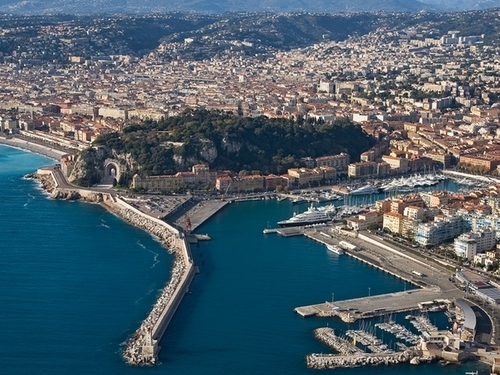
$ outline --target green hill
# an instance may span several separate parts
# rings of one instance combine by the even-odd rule
[[[100,136],[94,144],[110,147],[115,155],[130,155],[134,162],[121,183],[125,184],[134,173],[150,175],[172,174],[178,171],[186,170],[196,163],[206,163],[213,169],[229,169],[237,172],[243,170],[283,174],[288,168],[301,166],[301,157],[317,157],[345,152],[349,153],[352,160],[356,160],[360,153],[368,149],[375,143],[375,139],[365,134],[359,126],[345,120],[328,123],[310,121],[281,119],[271,119],[263,116],[256,118],[243,118],[227,113],[202,110],[187,110],[180,116],[169,118],[161,122],[146,122],[128,127],[121,133],[113,133]]]

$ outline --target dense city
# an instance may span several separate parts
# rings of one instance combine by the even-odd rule
[[[425,22],[395,27],[378,27],[366,33],[355,33],[334,41],[330,34],[313,44],[288,49],[264,44],[260,39],[220,35],[217,39],[202,32],[161,39],[154,47],[137,52],[111,26],[119,20],[109,18],[84,27],[71,20],[41,24],[20,22],[0,31],[7,41],[10,34],[22,35],[26,43],[13,49],[1,43],[0,74],[1,142],[27,148],[30,142],[61,150],[58,166],[38,173],[52,176],[55,190],[80,189],[70,184],[81,171],[81,153],[102,148],[99,137],[199,111],[213,111],[238,117],[284,119],[316,126],[343,121],[360,127],[374,146],[354,156],[349,151],[316,156],[304,155],[282,174],[266,173],[261,170],[217,170],[210,165],[218,153],[213,145],[172,174],[143,174],[138,167],[127,185],[111,191],[134,162],[116,152],[99,166],[103,171],[101,184],[78,192],[83,198],[93,188],[90,200],[105,204],[117,213],[120,206],[137,221],[153,222],[156,232],[168,231],[164,244],[178,243],[179,253],[171,281],[151,314],[129,342],[125,357],[132,364],[156,364],[159,342],[182,297],[178,284],[185,293],[195,273],[188,242],[192,241],[190,213],[213,209],[204,220],[230,202],[254,198],[319,202],[343,200],[343,208],[335,207],[327,219],[293,224],[293,218],[283,222],[299,229],[271,231],[288,237],[300,232],[334,249],[386,270],[422,288],[408,309],[418,306],[427,312],[431,307],[453,311],[461,331],[431,334],[414,347],[396,353],[383,350],[376,343],[368,360],[347,342],[336,338],[330,330],[320,330],[316,336],[336,349],[348,347],[348,359],[313,354],[307,359],[312,368],[341,367],[441,358],[462,361],[463,341],[473,341],[477,326],[468,326],[472,310],[461,301],[452,302],[446,299],[471,292],[474,298],[495,307],[500,303],[498,240],[500,236],[500,166],[499,47],[492,36],[459,29],[444,30]],[[363,310],[362,302],[328,303],[297,310],[304,316],[313,315],[369,318],[388,313],[386,300],[378,308],[369,294],[370,309]],[[351,197],[385,195],[367,204],[352,203]],[[430,189],[452,178],[456,187],[453,191]],[[160,146],[174,151],[184,147],[182,142],[165,141]],[[390,257],[413,259],[415,266],[399,265]],[[204,18],[206,29],[231,20],[220,19],[211,24]],[[309,208],[310,215],[326,215],[318,208]],[[206,201],[212,197],[218,203],[212,207]],[[243,148],[228,141],[227,148]],[[430,295],[434,299],[430,306],[425,305]],[[446,274],[453,268],[455,280]],[[492,310],[491,325],[497,324]]]

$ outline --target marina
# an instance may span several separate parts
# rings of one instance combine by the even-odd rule
[[[419,358],[426,359],[414,348],[409,348],[405,347],[403,351],[399,352],[395,352],[386,347],[381,340],[363,330],[351,330],[347,331],[346,335],[349,339],[337,336],[332,328],[326,327],[322,327],[314,330],[314,334],[317,339],[339,354],[309,354],[306,358],[307,366],[316,369],[356,367],[371,365],[374,366],[382,364],[386,365],[393,364],[398,364],[410,361],[414,358]],[[356,343],[360,343],[371,350],[371,353],[367,353],[357,346]]]

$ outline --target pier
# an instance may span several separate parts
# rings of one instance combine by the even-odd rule
[[[405,291],[345,300],[332,302],[327,302],[299,307],[293,309],[296,313],[304,317],[312,316],[331,317],[337,316],[343,321],[347,323],[352,323],[359,319],[368,318],[409,311],[419,310],[421,305],[426,302],[435,301],[435,305],[450,303],[449,294],[436,289],[422,289]]]

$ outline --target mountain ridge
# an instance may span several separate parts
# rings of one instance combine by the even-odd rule
[[[244,12],[259,12],[266,11],[279,13],[303,11],[308,12],[361,12],[384,11],[410,12],[427,11],[436,11],[440,9],[434,5],[417,0],[388,0],[381,2],[374,0],[312,0],[307,2],[303,0],[290,0],[285,2],[280,0],[257,0],[242,2],[234,0],[179,0],[168,2],[164,0],[146,0],[139,3],[131,0],[77,0],[73,1],[61,0],[49,0],[45,1],[35,0],[0,0],[0,12],[31,15],[40,14],[72,14],[127,13],[138,14],[157,13],[177,11],[193,11],[205,13]]]

